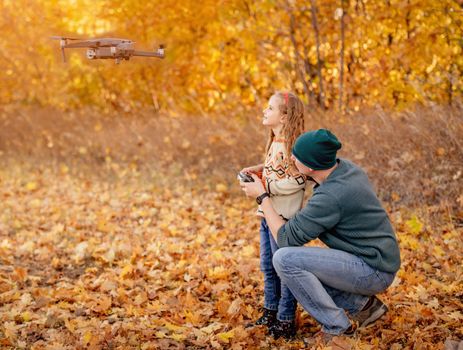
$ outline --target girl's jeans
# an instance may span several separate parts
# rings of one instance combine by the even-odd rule
[[[278,247],[270,231],[265,219],[262,218],[260,230],[260,266],[264,276],[264,308],[277,311],[277,319],[283,321],[290,321],[295,319],[296,301],[288,287],[284,284],[282,284],[273,266],[272,261],[273,256]]]
[[[275,252],[273,259],[273,264],[282,282],[287,285],[297,300],[310,315],[322,324],[322,331],[336,335],[342,334],[350,326],[350,322],[344,310],[348,311],[352,315],[358,313],[366,304],[370,296],[384,291],[393,281],[395,274],[380,271],[371,267],[360,258],[344,251],[326,248],[312,247],[284,247]]]

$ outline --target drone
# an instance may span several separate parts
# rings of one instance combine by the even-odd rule
[[[60,45],[63,61],[66,62],[65,51],[66,48],[87,48],[86,57],[91,60],[96,59],[115,59],[116,64],[119,64],[121,60],[128,60],[133,56],[153,57],[164,58],[165,54],[164,45],[160,45],[156,51],[140,51],[134,50],[134,41],[127,39],[109,38],[82,39],[67,37],[54,36],[50,39],[56,40],[60,40]],[[69,42],[71,41],[77,41],[75,42]]]

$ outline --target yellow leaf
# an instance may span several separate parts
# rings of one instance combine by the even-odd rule
[[[198,325],[201,321],[201,317],[200,313],[196,312],[191,312],[193,311],[185,310],[184,313],[186,321],[190,322],[193,325]]]
[[[33,199],[30,203],[31,207],[36,208],[38,208],[42,206],[42,201],[40,199],[37,198]]]
[[[230,273],[230,271],[221,266],[219,266],[208,270],[208,274],[211,279],[227,279]]]
[[[214,259],[219,260],[224,260],[225,258],[225,257],[222,252],[218,251],[213,251],[212,254],[211,254]]]
[[[92,333],[89,331],[88,331],[84,333],[82,340],[84,344],[88,344],[91,341],[92,337]]]
[[[27,241],[19,247],[19,250],[22,252],[27,252],[32,253],[34,251],[35,247],[35,243],[31,241]]]
[[[133,269],[132,265],[126,265],[122,270],[120,274],[120,277],[123,278],[129,277],[129,275],[131,275],[133,271]]]
[[[69,171],[69,167],[65,164],[61,164],[60,166],[60,170],[62,174],[67,174]]]
[[[441,257],[446,255],[446,252],[442,249],[443,248],[437,245],[436,244],[433,248],[433,253],[436,255]]]
[[[225,343],[229,343],[229,340],[233,338],[234,334],[233,330],[228,332],[225,332],[217,334],[217,338],[221,341]]]
[[[401,245],[405,247],[405,248],[409,248],[413,250],[415,250],[419,247],[419,243],[417,239],[413,237],[407,236],[401,236],[400,239]]]
[[[224,184],[222,183],[220,183],[216,185],[216,191],[222,193],[224,193],[228,191],[228,187]]]
[[[37,189],[38,188],[38,184],[35,182],[28,182],[26,185],[26,189],[29,191],[33,191]]]
[[[254,246],[248,245],[249,246],[245,246],[241,251],[243,256],[246,257],[251,257],[255,256],[256,252]]]
[[[213,323],[209,325],[200,329],[203,332],[207,334],[210,334],[217,330],[221,328],[223,326],[219,323]]]
[[[136,296],[134,300],[134,304],[139,306],[146,302],[147,300],[147,296],[146,292],[142,292]]]
[[[105,220],[106,219],[100,218],[98,221],[97,226],[97,230],[104,233],[109,233],[114,230],[113,229],[112,225]]]
[[[417,235],[422,232],[424,225],[419,219],[416,215],[413,215],[411,219],[405,222],[409,232],[415,235]]]
[[[69,331],[74,332],[76,328],[75,325],[74,321],[72,320],[65,319],[64,322],[66,327]]]
[[[184,329],[184,327],[178,326],[168,322],[166,323],[165,323],[164,327],[171,331],[176,332],[185,330]]]
[[[26,312],[23,312],[21,316],[23,317],[21,318],[25,321],[23,322],[29,322],[31,320],[31,316],[29,312],[28,311],[24,311]]]
[[[182,341],[186,339],[186,335],[182,334],[179,334],[175,333],[169,336],[170,338],[175,340],[178,341]]]

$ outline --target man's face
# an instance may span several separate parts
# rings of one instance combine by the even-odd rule
[[[305,165],[301,162],[293,155],[291,155],[291,159],[294,161],[295,165],[300,173],[306,175],[311,175],[313,172],[313,170]]]

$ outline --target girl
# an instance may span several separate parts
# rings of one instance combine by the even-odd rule
[[[254,173],[261,177],[266,191],[269,195],[276,210],[284,219],[288,219],[301,209],[303,201],[306,179],[303,175],[299,174],[290,158],[292,147],[297,137],[304,132],[304,105],[296,95],[286,92],[276,92],[269,100],[267,108],[263,112],[263,125],[269,128],[269,135],[266,150],[265,163],[242,169],[244,173]],[[268,227],[259,205],[257,215],[262,216],[260,230],[260,260],[261,270],[264,275],[264,304],[263,315],[254,323],[258,325],[266,325],[269,329],[269,333],[275,338],[283,337],[289,338],[295,335],[296,331],[295,319],[296,301],[288,288],[281,283],[272,263],[273,255],[278,247]]]

